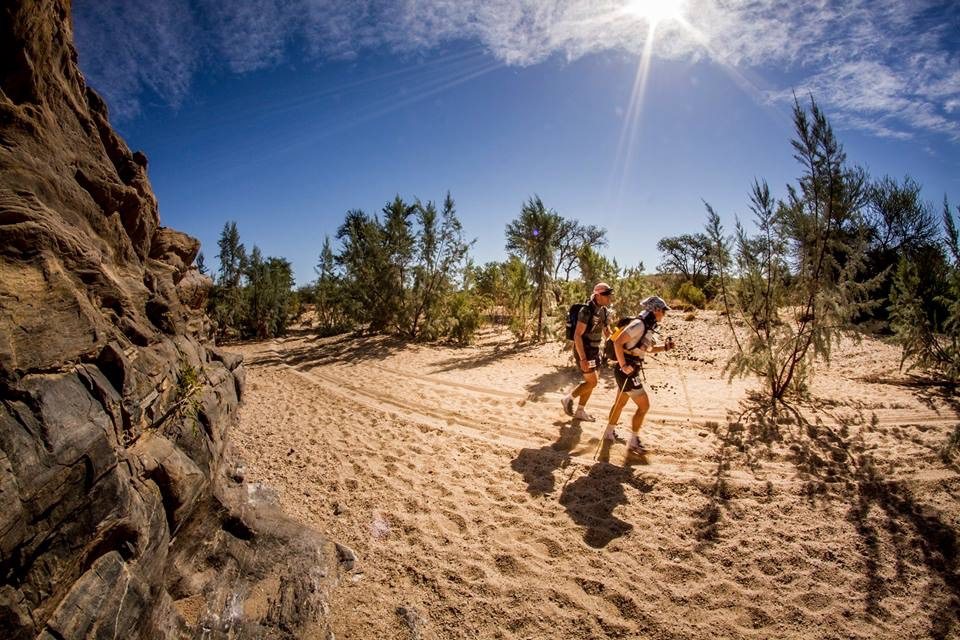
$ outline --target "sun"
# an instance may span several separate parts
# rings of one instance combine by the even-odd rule
[[[681,18],[686,0],[626,0],[623,9],[629,15],[648,21],[652,27],[662,21]]]

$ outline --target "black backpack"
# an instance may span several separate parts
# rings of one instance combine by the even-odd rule
[[[577,303],[570,306],[568,313],[565,329],[565,335],[567,340],[573,340],[576,327],[580,311],[585,307],[589,307],[589,303]]]
[[[569,309],[565,329],[565,335],[567,340],[573,340],[580,312],[583,308],[594,306],[594,302],[591,300],[585,303],[581,303],[573,304]],[[588,325],[587,332],[590,332],[594,327],[591,315],[591,325]],[[608,317],[605,311],[602,314],[604,319]]]

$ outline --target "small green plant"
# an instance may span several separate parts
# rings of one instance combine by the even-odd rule
[[[182,360],[178,374],[172,411],[169,415],[175,418],[175,424],[190,422],[195,435],[198,433],[199,413],[201,408],[199,393],[202,389],[203,385],[201,370],[193,366],[189,362]]]
[[[173,402],[162,415],[154,420],[146,429],[159,431],[165,435],[170,434],[178,436],[182,434],[182,426],[190,420],[195,436],[199,433],[198,425],[201,406],[199,395],[203,388],[205,377],[201,368],[195,367],[185,360],[181,360],[178,372],[176,385],[173,391]],[[168,428],[163,427],[172,418],[172,426]]]
[[[483,322],[482,309],[482,300],[469,292],[461,291],[450,296],[447,304],[450,326],[447,332],[450,337],[459,344],[470,344]]]

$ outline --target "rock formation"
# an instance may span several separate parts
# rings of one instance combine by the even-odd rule
[[[130,150],[109,125],[105,103],[87,85],[77,67],[68,0],[11,0],[0,7],[0,629],[4,638],[53,638],[326,637],[326,599],[337,578],[337,554],[332,544],[282,517],[260,487],[245,485],[231,467],[227,434],[243,393],[244,371],[240,358],[213,347],[203,310],[211,282],[191,267],[200,244],[185,234],[160,226],[157,202],[148,181],[146,156]]]

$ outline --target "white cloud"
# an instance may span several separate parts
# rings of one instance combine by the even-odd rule
[[[214,0],[200,0],[197,4],[209,27],[210,43],[214,52],[233,72],[241,73],[274,66],[283,60],[289,34],[297,27],[292,21],[294,16],[286,12],[279,0],[232,0],[225,2]]]
[[[591,53],[616,50],[639,55],[647,37],[647,23],[623,10],[624,0],[235,0],[195,0],[189,7],[186,0],[79,0],[74,6],[82,65],[119,115],[134,115],[144,87],[177,106],[188,90],[190,79],[202,64],[220,64],[238,73],[274,66],[296,51],[314,60],[353,58],[365,51],[417,52],[456,40],[478,41],[491,56],[508,65],[533,65],[557,54],[572,60]],[[670,21],[658,25],[654,56],[685,60],[708,56],[740,72],[765,77],[766,95],[778,101],[811,92],[838,122],[885,136],[903,137],[918,132],[937,132],[960,142],[960,124],[956,117],[960,95],[960,61],[955,34],[960,28],[960,13],[947,3],[924,0],[686,0],[685,16],[689,27]],[[782,77],[793,78],[791,85],[782,84]]]
[[[188,92],[192,76],[196,70],[198,51],[194,44],[197,35],[192,14],[187,0],[170,0],[163,2],[140,0],[111,3],[88,0],[74,3],[75,39],[81,54],[81,64],[91,84],[106,96],[113,112],[121,118],[132,118],[138,114],[145,91],[173,106],[179,105]]]

